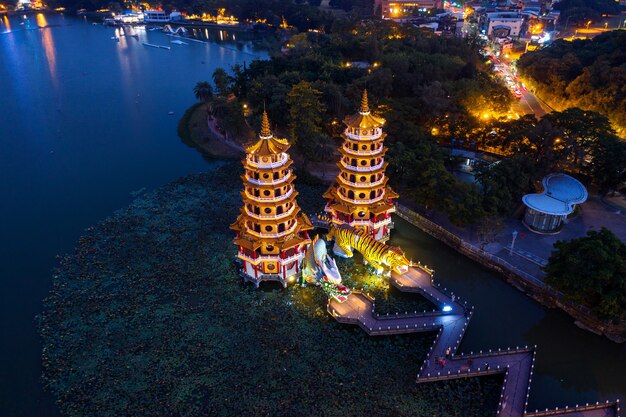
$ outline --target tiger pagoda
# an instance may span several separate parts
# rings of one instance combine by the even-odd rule
[[[245,281],[252,282],[257,288],[261,281],[278,281],[285,286],[301,275],[300,265],[305,253],[306,248],[311,242],[308,231],[314,228],[307,216],[301,212],[296,200],[298,194],[293,185],[295,177],[290,167],[293,162],[287,153],[290,146],[285,139],[275,138],[270,129],[270,124],[266,112],[264,112],[259,140],[246,149],[246,158],[242,161],[245,171],[242,177],[245,189],[241,192],[244,204],[236,221],[229,227],[237,233],[234,242],[238,247],[238,257],[242,267],[241,272]]]
[[[386,134],[382,131],[386,120],[371,113],[368,102],[367,90],[363,91],[359,112],[344,119],[345,129],[342,135],[343,144],[340,148],[341,158],[337,164],[340,170],[335,182],[323,196],[328,199],[325,210],[334,224],[346,224],[366,232],[376,240],[384,242],[389,239],[391,224],[391,214],[396,210],[392,200],[399,196],[387,185],[388,179],[384,173],[388,163],[383,159],[387,149],[383,144]]]

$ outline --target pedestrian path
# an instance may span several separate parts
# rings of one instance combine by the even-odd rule
[[[437,335],[429,352],[417,374],[417,383],[499,374],[504,374],[504,381],[498,408],[498,417],[538,417],[545,416],[568,417],[619,417],[619,402],[580,406],[569,408],[531,412],[526,412],[535,358],[535,347],[508,348],[468,354],[456,353],[470,321],[473,309],[458,297],[443,290],[433,282],[431,271],[420,265],[410,268],[404,274],[392,273],[389,283],[401,291],[419,293],[434,303],[437,308],[434,312],[412,313],[384,316],[377,315],[374,310],[374,300],[365,294],[354,291],[343,304],[331,299],[328,304],[328,311],[338,322],[357,325],[370,335],[375,336],[419,332],[436,331]]]
[[[517,255],[530,261],[542,267],[543,267],[547,266],[548,262],[549,261],[545,259],[532,253],[522,249],[516,248],[515,248],[511,251]]]

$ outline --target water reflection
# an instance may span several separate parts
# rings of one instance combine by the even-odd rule
[[[6,29],[4,33],[8,33],[11,32],[11,27],[9,19],[8,20],[7,16],[3,16],[3,22]]]
[[[557,379],[566,389],[572,389],[577,392],[592,391],[597,390],[603,399],[613,399],[626,390],[626,351],[623,345],[609,342],[602,336],[598,336],[572,325],[570,318],[556,311],[551,311],[539,321],[524,335],[526,339],[541,346],[537,356],[536,369],[543,375]],[[556,332],[559,336],[554,338]]]
[[[44,14],[40,13],[36,15],[37,27],[43,28],[42,33],[42,44],[44,51],[51,80],[55,88],[58,87],[57,70],[56,55],[56,51],[51,30],[47,29],[48,23]]]

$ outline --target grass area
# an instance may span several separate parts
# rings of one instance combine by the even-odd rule
[[[492,416],[497,408],[501,377],[478,378],[439,383],[415,385],[415,374],[435,336],[429,333],[386,337],[369,337],[356,326],[340,326],[325,313],[325,294],[315,286],[257,290],[243,285],[232,264],[235,251],[228,225],[236,217],[240,204],[238,163],[228,163],[209,173],[183,178],[145,195],[85,233],[73,254],[62,258],[53,278],[53,286],[39,322],[44,345],[43,356],[44,378],[64,414],[74,416],[336,416],[376,416]],[[357,267],[347,280],[371,289],[375,283]],[[316,192],[315,187],[303,186],[300,193]]]

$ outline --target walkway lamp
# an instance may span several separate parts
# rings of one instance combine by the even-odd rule
[[[518,231],[516,230],[515,229],[512,233],[512,239],[510,248],[509,253],[510,256],[512,256],[513,252],[513,250],[516,238],[518,234]]]
[[[442,309],[443,312],[448,312],[452,311],[452,307],[448,305],[444,305]]]

